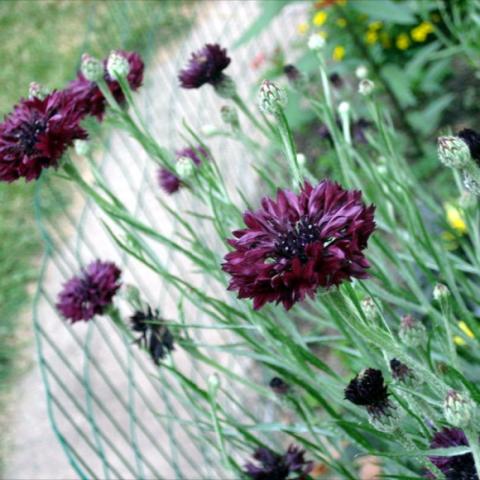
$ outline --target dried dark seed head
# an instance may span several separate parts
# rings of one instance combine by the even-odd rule
[[[396,380],[400,382],[406,382],[413,379],[414,377],[413,371],[406,365],[394,357],[390,362],[390,366],[392,377]]]
[[[469,128],[461,130],[458,134],[458,138],[459,137],[468,145],[470,152],[472,158],[476,160],[477,164],[480,163],[480,134]]]
[[[389,395],[387,387],[384,382],[382,371],[371,368],[367,368],[354,378],[345,389],[345,399],[359,406],[365,406],[369,414],[375,417],[379,417],[385,414],[388,415],[391,405],[388,399]]]
[[[273,392],[279,395],[283,395],[289,392],[290,388],[290,386],[282,379],[278,377],[273,377],[270,382],[269,385]]]

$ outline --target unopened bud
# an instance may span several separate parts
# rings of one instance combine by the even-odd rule
[[[107,71],[111,78],[115,79],[122,78],[126,78],[130,71],[130,65],[128,59],[121,53],[116,51],[112,51],[109,56],[107,62]]]
[[[77,155],[82,156],[86,156],[91,152],[90,141],[84,140],[79,139],[74,141],[74,148]]]
[[[81,72],[87,81],[96,82],[103,78],[104,74],[104,68],[102,62],[94,57],[93,57],[88,54],[84,53],[81,60]]]
[[[140,291],[139,288],[131,284],[127,284],[125,287],[125,296],[127,301],[136,309],[140,309],[142,304],[141,299]]]
[[[236,94],[237,90],[234,80],[230,77],[226,75],[223,75],[221,80],[213,85],[216,93],[222,98],[229,99],[233,98]]]
[[[310,36],[308,40],[308,48],[312,50],[317,51],[322,50],[326,43],[324,37],[319,34],[316,33],[311,35]]]
[[[186,179],[190,177],[193,173],[195,167],[190,157],[183,156],[185,157],[179,157],[176,162],[175,168],[176,172],[180,179]]]
[[[221,107],[221,111],[220,111],[223,122],[231,126],[234,130],[239,128],[239,119],[237,111],[234,107],[224,105],[224,106]]]
[[[361,302],[361,304],[362,310],[366,318],[370,320],[374,320],[377,316],[379,312],[378,308],[374,301],[371,297],[365,297]]]
[[[399,360],[394,357],[390,362],[390,368],[392,375],[393,379],[401,383],[410,384],[417,379],[416,378],[413,372],[407,365],[403,363]]]
[[[409,315],[402,316],[399,332],[399,336],[403,343],[411,347],[416,347],[421,345],[425,343],[426,341],[427,334],[425,326],[420,322],[416,320],[413,316]]]
[[[434,287],[432,295],[434,300],[439,301],[441,301],[447,299],[450,295],[451,294],[449,289],[446,285],[439,283],[437,283]]]
[[[359,94],[365,96],[370,96],[373,91],[375,86],[373,81],[372,81],[368,79],[362,79],[359,84],[358,89]]]
[[[377,430],[386,433],[391,433],[395,432],[398,428],[400,423],[401,417],[401,413],[396,403],[390,401],[391,406],[388,414],[377,416],[369,415],[369,423]]]
[[[447,394],[443,406],[444,416],[448,423],[457,428],[463,428],[471,425],[475,414],[475,405],[469,397],[453,390],[450,390]]]
[[[263,113],[276,114],[287,105],[288,98],[285,90],[280,87],[278,87],[275,83],[268,80],[264,80],[260,88],[258,99],[259,107]]]
[[[272,391],[278,395],[283,395],[287,394],[290,390],[290,386],[281,378],[277,377],[273,377],[269,383],[269,385],[272,390]]]
[[[342,101],[338,106],[338,111],[340,115],[347,115],[350,109],[350,105],[348,102],[344,101]]]
[[[40,100],[44,100],[49,94],[50,93],[49,89],[40,84],[36,82],[31,82],[29,86],[29,97],[30,99],[37,98]]]
[[[471,161],[471,156],[469,147],[461,138],[453,136],[444,136],[438,138],[438,156],[440,161],[446,166],[451,168],[462,169],[466,167]]]
[[[362,65],[361,65],[356,68],[355,73],[356,77],[361,80],[366,78],[368,74],[368,70],[366,66]]]
[[[201,130],[202,134],[206,136],[210,136],[215,134],[219,130],[215,127],[216,126],[211,124],[207,124],[203,126],[202,125]]]
[[[298,165],[301,167],[304,167],[306,163],[306,158],[304,154],[302,153],[298,153],[296,156]]]

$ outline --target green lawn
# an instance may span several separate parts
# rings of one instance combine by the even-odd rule
[[[119,47],[138,50],[147,56],[158,45],[185,31],[190,23],[185,12],[183,2],[164,0],[97,1],[79,0],[13,0],[0,2],[0,56],[3,60],[0,72],[0,113],[3,117],[20,98],[27,95],[29,83],[34,80],[51,88],[60,88],[69,80],[74,78],[80,55],[84,50],[102,57],[107,55],[110,50]],[[36,278],[36,260],[41,252],[42,244],[34,222],[33,209],[34,185],[20,181],[14,184],[0,184],[0,410],[5,393],[13,378],[20,348],[28,339],[18,338],[19,311],[29,303],[28,288]]]

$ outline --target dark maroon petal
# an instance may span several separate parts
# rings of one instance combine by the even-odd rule
[[[171,194],[177,192],[180,188],[182,184],[181,180],[180,180],[176,174],[167,169],[162,167],[158,172],[158,182],[160,186],[166,193]]]
[[[254,212],[248,211],[244,213],[245,229],[234,231],[233,236],[227,243],[235,249],[226,255],[222,266],[223,270],[231,275],[229,290],[238,291],[238,298],[253,298],[255,310],[270,302],[282,303],[287,310],[297,302],[313,296],[319,288],[327,289],[355,278],[366,278],[369,265],[363,253],[369,237],[375,228],[373,205],[368,207],[363,203],[361,193],[342,189],[338,184],[326,180],[314,187],[306,181],[299,195],[287,190],[279,190],[276,199],[262,198],[260,209]]]

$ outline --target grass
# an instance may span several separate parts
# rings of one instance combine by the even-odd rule
[[[0,113],[3,117],[21,97],[27,95],[29,83],[34,80],[50,88],[60,88],[75,75],[81,53],[86,50],[95,55],[104,56],[112,49],[120,47],[139,51],[147,56],[158,45],[181,33],[190,24],[182,1],[158,0],[105,1],[47,0],[18,0],[11,2],[0,2],[0,56],[3,60],[0,72]],[[0,184],[0,411],[8,390],[18,370],[18,357],[25,339],[18,339],[20,311],[29,303],[28,287],[36,280],[35,260],[41,252],[42,246],[33,217],[33,201],[35,185],[21,181],[13,184]],[[55,214],[53,205],[50,214]]]

